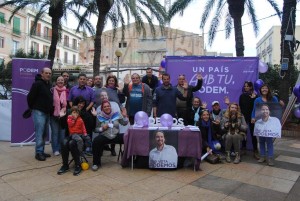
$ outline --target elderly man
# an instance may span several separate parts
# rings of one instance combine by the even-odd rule
[[[48,132],[50,116],[53,112],[53,96],[50,90],[51,89],[51,85],[50,81],[52,72],[50,68],[43,68],[40,76],[36,76],[36,80],[32,85],[27,98],[28,105],[31,110],[32,108],[33,122],[34,122],[35,138],[36,143],[35,150],[35,158],[40,161],[45,161],[47,156],[48,158],[51,155],[44,153],[45,140]]]
[[[78,75],[78,85],[72,87],[69,93],[68,100],[71,108],[76,97],[81,96],[86,100],[86,104],[87,104],[86,110],[89,111],[92,107],[94,103],[94,92],[92,88],[86,85],[87,81],[87,79],[86,75],[81,73],[81,74]]]
[[[177,117],[176,108],[176,99],[178,98],[181,100],[186,100],[188,86],[186,82],[184,83],[183,88],[183,94],[175,87],[172,86],[170,82],[170,75],[166,73],[162,75],[162,79],[163,83],[160,87],[157,87],[154,93],[153,98],[153,118],[160,117],[162,114],[167,113],[173,116],[173,117]]]
[[[176,104],[176,109],[178,118],[183,118],[184,120],[184,124],[187,125],[188,125],[188,112],[189,110],[192,106],[193,92],[195,92],[201,89],[203,80],[201,74],[198,74],[197,77],[197,84],[196,86],[188,85],[187,92],[187,96],[186,101],[183,101],[178,98],[177,97]],[[186,75],[179,75],[178,78],[178,83],[176,87],[182,94],[184,91],[184,87],[183,89],[184,83],[186,83],[187,82],[185,76]]]
[[[131,77],[132,83],[128,84],[129,83],[125,83],[123,90],[123,92],[127,98],[126,104],[126,108],[129,118],[130,124],[134,124],[134,118],[135,114],[139,111],[143,111],[147,113],[149,117],[151,115],[152,105],[152,94],[150,88],[147,84],[141,82],[140,77],[137,73],[134,73]]]

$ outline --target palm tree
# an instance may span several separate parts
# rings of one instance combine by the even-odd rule
[[[129,24],[131,15],[134,18],[135,22],[136,29],[139,34],[142,33],[145,38],[146,34],[146,30],[143,21],[144,17],[151,27],[152,36],[153,35],[155,36],[156,31],[154,27],[153,21],[150,15],[154,16],[158,20],[160,27],[161,31],[163,31],[165,22],[167,18],[167,14],[163,6],[159,2],[158,0],[94,0],[94,2],[98,11],[98,18],[96,26],[96,33],[94,41],[94,49],[93,72],[94,76],[99,74],[100,63],[101,47],[101,37],[107,20],[110,20],[115,31],[119,24],[121,24],[122,38],[124,38],[125,26],[125,21],[124,12],[127,17],[127,24]]]
[[[294,34],[295,32],[296,9],[297,4],[297,0],[284,0],[283,5],[282,23],[281,30],[281,58],[287,58],[289,59],[288,64],[288,69],[285,71],[281,71],[282,80],[279,88],[280,92],[280,96],[282,100],[286,103],[288,102],[290,89],[294,86],[291,85],[294,84],[292,78],[295,66],[294,65],[295,42],[296,39]],[[293,36],[292,41],[286,40],[287,35]]]
[[[244,42],[242,28],[242,19],[245,9],[252,23],[254,32],[257,37],[259,29],[254,7],[253,0],[207,0],[201,20],[200,28],[204,28],[205,24],[214,7],[216,8],[215,14],[211,22],[209,31],[208,36],[208,44],[212,45],[214,39],[217,33],[219,25],[222,19],[225,18],[225,37],[227,40],[230,36],[233,25],[234,26],[236,47],[236,56],[244,56]],[[172,6],[169,12],[170,19],[178,12],[182,14],[184,10],[193,0],[177,0]],[[280,18],[281,14],[277,4],[272,0],[267,0]],[[226,7],[226,3],[229,5]]]
[[[51,67],[54,61],[56,49],[57,44],[60,38],[60,33],[62,29],[61,22],[62,18],[67,19],[67,13],[72,13],[79,22],[76,31],[79,31],[80,28],[86,28],[90,33],[94,34],[95,32],[93,26],[89,21],[88,18],[91,14],[91,11],[87,12],[83,11],[79,12],[79,9],[85,7],[87,4],[85,0],[75,0],[71,1],[65,0],[25,0],[27,1],[21,0],[8,0],[1,4],[0,3],[0,8],[7,5],[11,5],[15,6],[11,16],[9,17],[9,23],[13,17],[19,10],[30,7],[34,8],[37,12],[35,17],[33,26],[31,28],[30,34],[36,33],[35,32],[38,22],[47,12],[51,18],[52,29],[52,33],[51,44],[49,50],[48,59],[51,60]]]

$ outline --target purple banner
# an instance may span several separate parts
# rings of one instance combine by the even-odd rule
[[[211,103],[216,100],[220,102],[221,108],[225,109],[224,97],[227,96],[230,98],[230,102],[238,102],[245,81],[252,81],[253,83],[257,80],[258,74],[258,64],[259,60],[258,57],[210,57],[186,56],[182,57],[178,56],[168,56],[166,59],[166,71],[171,75],[171,81],[174,86],[177,85],[177,79],[180,74],[184,74],[189,85],[196,85],[197,81],[197,73],[201,73],[203,77],[203,87],[193,95],[199,97],[202,101],[207,103],[207,108],[212,110]]]
[[[32,118],[24,119],[22,116],[23,112],[28,108],[27,101],[27,95],[35,78],[36,74],[41,73],[41,70],[45,67],[50,67],[50,60],[27,59],[21,58],[13,58],[12,61],[12,115],[11,144],[24,144],[33,143],[35,139],[34,131],[33,122]]]

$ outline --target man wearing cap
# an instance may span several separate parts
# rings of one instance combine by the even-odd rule
[[[188,116],[189,108],[193,107],[192,106],[193,92],[195,92],[201,89],[203,81],[202,76],[199,72],[197,75],[197,85],[195,86],[189,85],[188,84],[186,101],[180,100],[178,97],[176,100],[176,109],[178,118],[183,118],[184,120],[184,125],[188,125]],[[179,75],[178,78],[178,83],[176,87],[183,95],[184,92],[184,84],[187,83],[186,78],[185,80],[185,75]]]
[[[216,124],[220,124],[220,122],[222,118],[224,111],[221,110],[219,101],[213,101],[212,104],[211,118],[214,123]]]

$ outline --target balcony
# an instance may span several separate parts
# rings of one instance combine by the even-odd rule
[[[262,56],[265,56],[267,52],[265,51],[267,50],[262,50]]]
[[[271,44],[267,47],[267,51],[270,52],[272,51],[272,45]]]
[[[21,33],[20,29],[13,28],[13,34],[20,36],[21,34]]]

